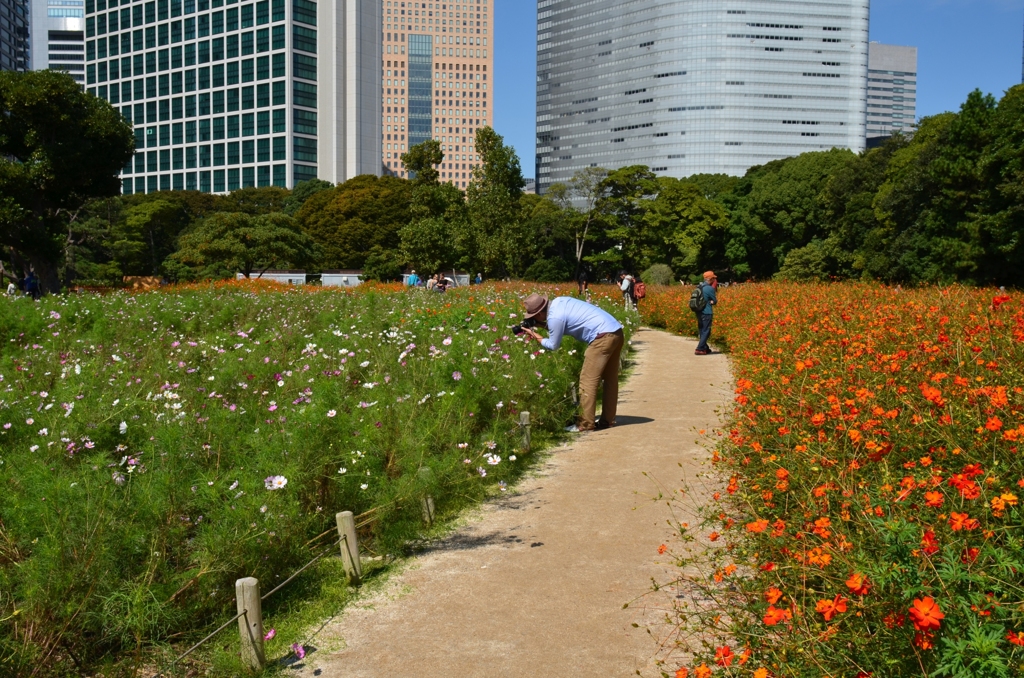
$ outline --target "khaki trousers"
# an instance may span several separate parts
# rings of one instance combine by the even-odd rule
[[[602,379],[604,384],[602,417],[602,424],[614,425],[616,418],[618,390],[618,380],[620,365],[620,355],[625,340],[621,333],[603,335],[590,344],[585,353],[585,358],[580,378],[580,391],[582,414],[579,426],[580,430],[591,430],[595,429],[596,398]]]

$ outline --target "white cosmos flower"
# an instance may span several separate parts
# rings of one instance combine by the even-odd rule
[[[331,409],[333,410],[329,410],[326,416],[329,418],[334,418],[337,414],[336,410]]]
[[[363,368],[368,367],[370,363],[369,361],[365,361],[361,363],[360,362],[360,367]]]
[[[119,431],[122,435],[126,433],[128,428],[127,422],[123,421],[122,421],[119,426]]]
[[[344,475],[346,472],[347,474],[347,468],[343,467],[341,467],[340,469],[339,467],[338,474]]]
[[[278,388],[279,387],[283,387],[285,383],[283,380],[279,380],[277,383]]]
[[[360,488],[363,490],[365,490],[368,488],[368,484],[364,484],[361,484]]]

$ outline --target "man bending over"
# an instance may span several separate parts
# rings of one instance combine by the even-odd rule
[[[545,296],[534,294],[525,299],[526,319],[534,319],[538,325],[547,328],[550,337],[544,338],[531,328],[523,327],[524,331],[541,343],[544,348],[553,351],[559,349],[564,334],[588,344],[579,381],[582,413],[577,430],[585,431],[614,426],[616,417],[620,355],[624,342],[623,327],[613,316],[601,309],[584,301],[570,297],[559,297],[549,301]],[[602,379],[604,383],[602,416],[600,422],[595,422],[596,398]]]

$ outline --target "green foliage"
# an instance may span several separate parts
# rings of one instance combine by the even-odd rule
[[[423,533],[418,497],[431,493],[443,518],[484,497],[498,482],[515,479],[529,458],[519,449],[518,409],[531,411],[535,442],[558,432],[575,411],[567,395],[582,363],[582,351],[564,350],[533,356],[493,318],[522,312],[520,290],[477,289],[434,295],[364,289],[356,293],[283,289],[269,284],[229,282],[177,288],[153,294],[74,295],[31,303],[0,300],[0,539],[0,651],[4,676],[95,675],[105,661],[172,642],[180,652],[234,614],[234,580],[253,575],[268,590],[329,545],[336,511],[349,510],[372,517],[362,535],[376,554],[397,554]],[[337,567],[318,568],[263,603],[265,619],[283,635],[270,649],[279,659],[303,629],[276,626],[281,614],[333,586],[333,603],[343,598]],[[228,633],[218,638],[227,665],[238,642]],[[267,477],[288,478],[281,490],[267,489]],[[135,675],[127,666],[105,675]],[[337,611],[313,604],[325,617]]]
[[[572,280],[572,270],[569,268],[569,264],[563,259],[552,258],[550,259],[541,259],[533,263],[526,271],[524,277],[526,280],[539,282],[558,283],[565,282]]]
[[[57,291],[60,285],[57,273],[68,241],[68,228],[75,214],[90,199],[116,195],[121,191],[118,174],[134,152],[134,139],[131,129],[118,112],[106,102],[86,93],[68,75],[54,71],[37,71],[22,73],[3,71],[0,75],[0,244],[12,248],[27,272],[28,264],[34,266],[45,291]]]
[[[376,247],[391,251],[397,250],[400,244],[399,232],[411,219],[412,186],[410,182],[390,176],[380,177],[364,175],[352,179],[330,190],[319,191],[309,198],[298,212],[296,218],[302,229],[323,249],[319,264],[322,269],[361,269],[365,266],[369,253]]]
[[[373,281],[386,282],[401,281],[404,265],[404,259],[399,251],[385,249],[378,245],[374,245],[367,256],[364,268],[364,279]]]
[[[520,219],[520,201],[525,184],[517,155],[512,147],[505,145],[502,137],[489,127],[481,127],[476,134],[476,152],[480,155],[481,163],[473,172],[473,176],[466,193],[469,216],[468,231],[464,237],[465,245],[463,250],[467,256],[466,267],[474,269],[481,269],[491,274],[521,276],[529,262],[523,255],[527,235]]]
[[[411,147],[408,152],[402,154],[401,159],[416,186],[438,184],[439,174],[437,168],[444,160],[444,155],[439,141],[431,139]]]
[[[297,183],[295,187],[284,201],[283,207],[283,211],[287,214],[294,216],[303,206],[308,199],[317,193],[328,190],[334,187],[333,183],[315,178]]]
[[[661,285],[671,285],[675,283],[675,274],[670,266],[663,264],[655,264],[642,273],[641,280],[648,284]]]
[[[274,267],[301,266],[316,259],[317,252],[314,242],[302,232],[294,219],[282,213],[254,216],[244,213],[215,213],[201,222],[198,226],[180,239],[180,248],[170,259],[179,265],[199,269],[203,277],[226,277],[240,271],[247,279],[255,272],[259,274]]]
[[[698,275],[714,265],[721,257],[721,250],[716,248],[728,226],[728,214],[722,206],[706,197],[698,184],[666,178],[659,179],[660,191],[643,217],[652,238],[661,237],[664,243],[673,246],[680,254],[671,261],[675,269],[690,275]],[[659,259],[658,250],[652,244],[646,257],[647,261]]]
[[[426,218],[411,223],[400,230],[402,253],[407,262],[415,269],[434,272],[453,268],[457,264],[456,235],[452,226],[447,220],[440,218]]]

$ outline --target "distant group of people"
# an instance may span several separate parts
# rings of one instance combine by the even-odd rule
[[[33,268],[23,277],[18,277],[5,270],[2,264],[0,264],[0,284],[5,278],[9,281],[6,287],[6,293],[9,298],[16,298],[20,296],[28,296],[37,301],[41,296],[42,290],[39,278]]]
[[[420,278],[414,269],[406,279],[406,286],[414,288],[422,288],[428,291],[443,293],[452,287],[457,287],[458,283],[455,279],[442,273],[435,274],[424,280]],[[483,280],[482,274],[478,273],[472,283],[477,285],[482,284]]]

